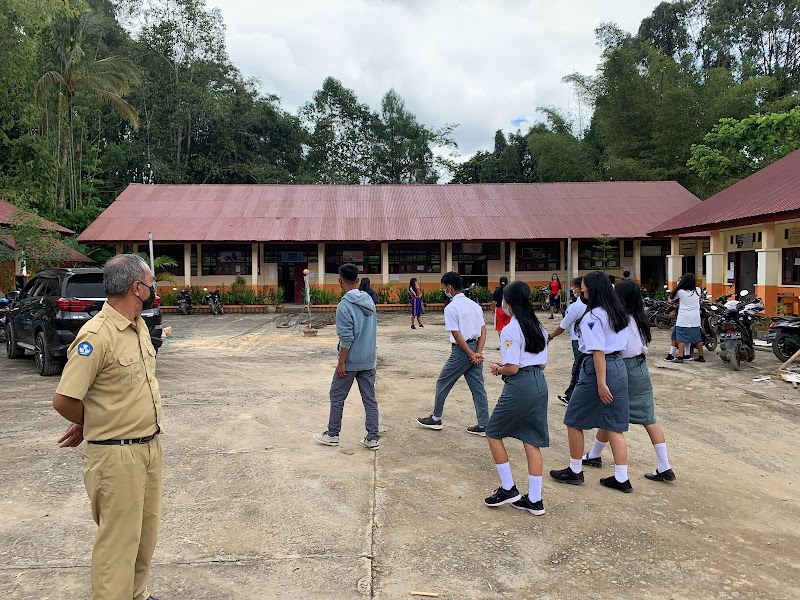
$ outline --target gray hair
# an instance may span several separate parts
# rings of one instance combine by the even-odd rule
[[[103,275],[104,288],[106,296],[110,298],[118,298],[126,296],[133,283],[137,281],[144,281],[147,271],[149,268],[147,264],[140,256],[133,254],[122,254],[113,257],[106,262]]]

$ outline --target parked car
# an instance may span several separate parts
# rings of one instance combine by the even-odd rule
[[[26,350],[34,352],[36,370],[40,375],[47,376],[60,373],[67,358],[67,350],[82,326],[100,310],[106,300],[103,283],[103,270],[95,268],[79,268],[73,269],[55,268],[42,271],[31,278],[10,307],[6,320],[6,349],[9,360],[22,357]],[[156,350],[161,346],[162,328],[161,322],[160,297],[156,296],[153,308],[142,311],[141,315],[148,327],[153,345]]]

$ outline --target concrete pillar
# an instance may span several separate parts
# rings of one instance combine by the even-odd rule
[[[381,242],[381,262],[382,284],[389,284],[389,244],[386,242]]]
[[[501,241],[500,244],[500,261],[501,269],[503,272],[503,274],[507,276],[507,273],[505,273],[505,260],[506,256],[505,247],[505,242]],[[491,284],[489,287],[491,288]]]
[[[446,272],[453,271],[453,257],[452,242],[446,242]]]
[[[701,238],[696,241],[695,256],[695,267],[696,271],[695,275],[699,282],[702,278],[702,285],[699,287],[704,287],[706,284],[704,273],[704,264],[703,242]]]
[[[516,241],[511,241],[510,243],[509,280],[510,282],[516,280],[516,266],[517,246]]]
[[[682,274],[683,264],[682,266],[683,256],[681,253],[681,248],[680,237],[676,235],[671,237],[671,254],[667,256],[667,284],[671,289],[675,287]]]
[[[259,285],[259,280],[258,276],[260,271],[259,243],[251,243],[251,285],[255,287]]]
[[[571,279],[578,277],[580,269],[579,264],[579,241],[574,239],[573,238],[572,247],[572,270]]]
[[[767,224],[763,226],[762,235],[762,249],[770,249],[775,248],[775,228],[774,224]]]
[[[123,245],[121,244],[116,244],[115,247],[115,253],[118,255],[123,253]]]
[[[778,295],[778,287],[781,283],[782,250],[774,248],[763,248],[756,250],[757,260],[757,272],[756,295],[763,299],[765,307],[765,312],[768,316],[777,314]],[[762,243],[766,235],[762,234]]]
[[[564,282],[568,282],[570,279],[570,275],[567,269],[565,249],[567,243],[563,240],[559,240],[559,250],[560,264],[562,260],[565,262],[559,266],[561,267],[558,270],[560,279]],[[567,287],[567,284],[564,284],[564,287]]]
[[[202,286],[203,266],[202,244],[198,242],[197,247],[197,279],[198,277],[197,285]]]
[[[723,239],[723,233],[720,231],[712,231],[710,239],[710,253],[723,253],[725,250],[725,245]]]
[[[712,300],[725,293],[727,285],[727,269],[726,260],[727,256],[725,252],[710,252],[705,254],[705,284],[707,292],[712,295]]]
[[[445,242],[440,242],[440,277],[447,271],[446,266],[446,256],[447,250],[446,246],[447,246]]]
[[[634,240],[633,272],[631,276],[632,279],[639,282],[641,284],[641,240]]]
[[[326,262],[325,257],[325,243],[319,241],[318,246],[318,273],[317,282],[319,286],[325,286],[325,266]]]
[[[186,243],[184,246],[184,285],[187,287],[191,286],[191,244]]]

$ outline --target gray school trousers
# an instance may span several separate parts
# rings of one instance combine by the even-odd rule
[[[470,361],[468,356],[457,344],[453,344],[450,356],[443,367],[436,385],[435,406],[432,414],[437,417],[442,417],[445,400],[450,391],[458,379],[463,375],[471,391],[479,426],[486,427],[489,418],[488,409],[488,401],[483,376],[482,365],[475,366]],[[467,342],[471,350],[476,351],[477,341]]]
[[[378,433],[379,423],[379,416],[378,407],[375,395],[375,389],[376,369],[358,371],[346,371],[345,378],[339,378],[334,371],[333,379],[330,390],[330,412],[327,433],[331,436],[338,436],[341,430],[341,423],[345,401],[355,379],[357,382],[366,414],[365,423],[368,440],[376,440],[380,438]]]

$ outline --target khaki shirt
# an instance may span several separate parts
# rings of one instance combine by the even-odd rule
[[[151,342],[147,325],[139,315],[133,324],[106,302],[101,311],[83,326],[68,351],[68,359],[56,392],[61,395],[82,400],[84,407],[84,438],[88,441],[96,441],[145,437],[163,430],[161,397],[155,374],[155,350]]]

